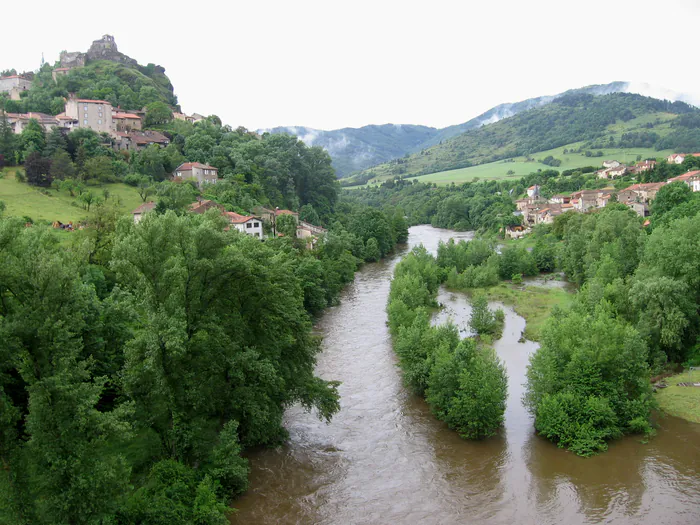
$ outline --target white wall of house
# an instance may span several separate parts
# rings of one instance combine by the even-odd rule
[[[261,219],[253,218],[243,223],[238,223],[234,224],[235,228],[245,234],[254,236],[260,239],[264,238],[263,237],[263,224]]]

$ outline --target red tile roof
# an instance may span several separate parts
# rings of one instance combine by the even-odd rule
[[[105,104],[110,104],[110,102],[102,100],[81,99],[80,99],[77,99],[77,102],[82,103],[86,103]]]
[[[142,119],[139,116],[131,113],[124,113],[118,112],[113,115],[113,118],[118,119]]]
[[[250,216],[244,216],[234,212],[224,212],[224,215],[228,217],[229,221],[233,224],[240,224],[245,223],[251,220],[256,219],[256,217]]]
[[[683,174],[679,176],[669,179],[668,182],[671,183],[669,182],[685,181],[691,178],[700,174],[700,170],[695,170],[697,171],[690,171]]]
[[[11,76],[0,77],[0,80],[17,78],[29,81],[29,80],[19,75],[9,75]]]
[[[206,169],[217,170],[218,172],[218,169],[212,166],[211,166],[197,162],[186,162],[177,167],[175,171],[188,171],[194,168]]]
[[[641,191],[646,190],[657,189],[664,185],[664,182],[659,182],[657,183],[645,183],[635,184],[628,187],[621,191]]]
[[[156,203],[152,201],[151,201],[141,205],[134,210],[133,209],[132,214],[140,214],[145,213],[152,210],[156,207]]]

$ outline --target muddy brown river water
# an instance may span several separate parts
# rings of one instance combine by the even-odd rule
[[[672,417],[659,418],[657,435],[645,445],[636,436],[612,443],[608,452],[586,460],[560,449],[535,434],[532,421],[520,402],[528,357],[538,346],[533,342],[517,343],[526,322],[507,306],[504,335],[494,346],[509,371],[509,394],[504,427],[499,436],[480,442],[464,441],[434,418],[423,400],[409,393],[403,386],[386,325],[385,308],[394,265],[409,248],[421,243],[434,253],[440,240],[470,238],[471,234],[420,226],[410,229],[409,246],[387,261],[366,265],[343,294],[340,305],[329,309],[315,327],[324,336],[323,353],[319,356],[317,372],[322,378],[340,380],[341,410],[328,425],[297,407],[288,410],[285,421],[291,437],[285,446],[251,453],[250,490],[233,504],[239,509],[230,522],[237,524],[567,524],[605,523],[609,524],[700,525],[700,426]],[[441,291],[438,300],[447,306],[441,316],[467,328],[469,304],[461,295]]]

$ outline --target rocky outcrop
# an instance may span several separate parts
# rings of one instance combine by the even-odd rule
[[[87,53],[87,60],[106,60],[136,66],[138,65],[136,60],[129,57],[118,51],[118,49],[114,37],[110,35],[104,35],[101,39],[93,41]]]

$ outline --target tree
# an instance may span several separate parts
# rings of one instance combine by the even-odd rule
[[[83,202],[87,211],[89,212],[90,210],[91,205],[96,201],[96,196],[90,191],[85,191],[79,195],[79,200]]]
[[[145,106],[146,112],[144,123],[147,126],[161,125],[166,124],[173,119],[173,114],[171,108],[163,102],[159,101],[155,101]]]
[[[107,156],[97,156],[87,160],[84,165],[83,173],[84,173],[86,179],[95,179],[103,183],[108,182],[113,182],[115,178],[114,175],[114,169],[113,160]]]
[[[35,153],[41,154],[44,150],[46,145],[45,133],[43,128],[36,119],[30,119],[20,135],[20,139],[22,146],[22,153],[25,161],[30,154]]]
[[[56,149],[51,158],[51,163],[49,173],[51,180],[61,180],[74,178],[75,173],[75,169],[70,157],[66,151],[62,149]]]
[[[25,169],[27,181],[29,184],[46,187],[50,186],[52,180],[50,174],[51,160],[43,157],[37,152],[32,152],[27,157],[25,161]]]
[[[276,217],[275,223],[275,227],[277,234],[283,234],[286,238],[296,239],[297,222],[294,216],[286,214],[283,214]]]
[[[637,330],[612,316],[610,305],[603,300],[589,313],[583,304],[577,304],[569,311],[556,310],[543,329],[541,347],[531,356],[527,374],[526,404],[535,418],[535,427],[540,434],[579,455],[588,456],[607,449],[607,441],[632,432],[651,432],[650,413],[654,405],[649,378],[648,356],[647,347]]]
[[[374,237],[367,240],[364,253],[364,260],[368,262],[373,262],[377,261],[381,259],[381,254],[378,242]]]
[[[299,211],[299,220],[315,225],[320,225],[320,219],[317,213],[312,204],[304,204]]]
[[[487,300],[485,294],[478,294],[473,297],[471,304],[472,309],[469,322],[469,325],[472,331],[480,335],[485,334],[490,334],[495,332],[497,328],[496,318],[494,312],[489,309]]]
[[[7,119],[7,116],[4,110],[0,109],[0,156],[4,156],[4,162],[10,164],[14,161],[16,148],[16,137]]]
[[[46,145],[43,151],[43,155],[46,157],[52,157],[57,150],[67,151],[67,142],[62,129],[58,127],[53,127],[46,137]]]
[[[462,437],[468,439],[481,439],[494,435],[503,424],[507,393],[507,376],[504,367],[492,349],[479,350],[473,340],[469,339],[460,342],[453,353],[443,347],[438,350],[434,359],[435,363],[431,369],[426,396],[429,405],[438,418],[444,421]]]

